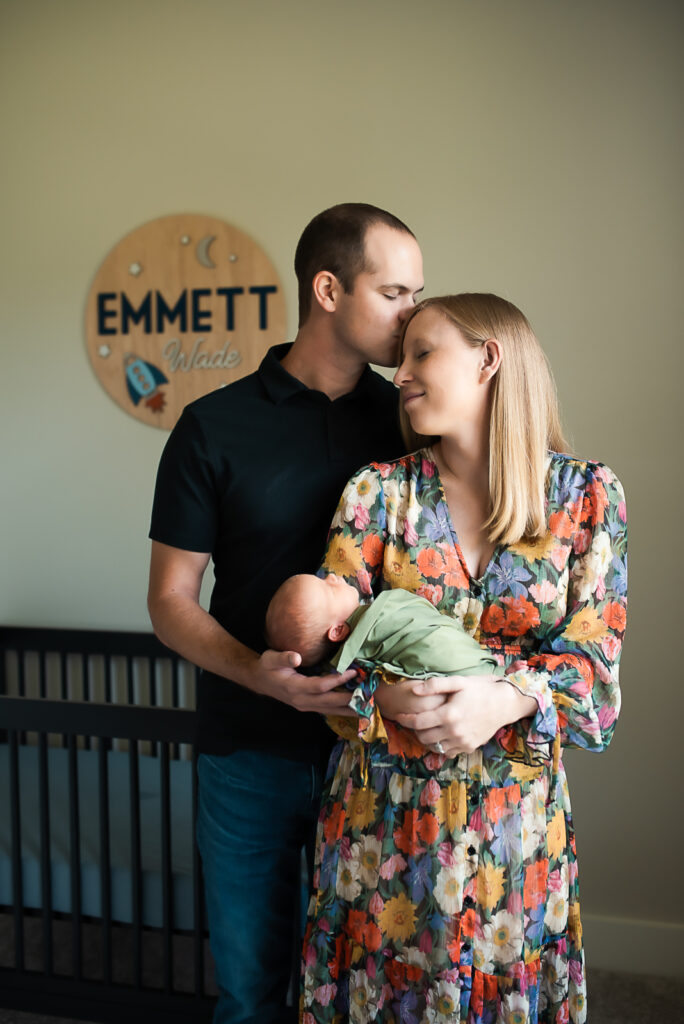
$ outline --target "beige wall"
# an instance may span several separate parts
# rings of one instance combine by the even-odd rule
[[[135,0],[4,0],[0,5],[0,54],[3,174],[0,322],[3,461],[0,621],[11,624],[146,629],[147,525],[155,468],[166,435],[124,414],[103,392],[87,361],[83,333],[84,302],[93,273],[111,246],[127,231],[154,217],[177,212],[207,212],[252,233],[272,257],[287,288],[290,333],[296,324],[292,253],[300,230],[312,214],[336,201],[361,199],[388,207],[412,225],[425,250],[428,293],[467,289],[500,291],[527,311],[550,354],[576,449],[612,464],[626,486],[631,517],[631,624],[624,662],[624,712],[612,749],[601,757],[580,752],[567,758],[578,828],[587,942],[592,963],[677,971],[684,928],[681,895],[681,670],[675,643],[681,633],[675,554],[680,537],[682,253],[681,6],[678,2],[629,0],[348,0],[344,3]]]

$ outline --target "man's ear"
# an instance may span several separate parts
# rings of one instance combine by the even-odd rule
[[[337,297],[340,290],[339,282],[335,275],[328,271],[322,270],[317,273],[313,278],[312,285],[314,297],[318,304],[327,312],[334,312],[336,307]]]
[[[342,622],[330,627],[327,632],[328,639],[335,643],[339,643],[349,635],[351,631],[347,622]]]
[[[485,382],[490,380],[494,377],[500,366],[502,357],[502,348],[499,341],[493,337],[486,340],[482,345],[480,349],[481,354],[480,373],[480,382]]]

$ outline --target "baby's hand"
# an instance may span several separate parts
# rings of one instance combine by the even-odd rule
[[[415,680],[406,679],[392,684],[382,682],[378,684],[375,694],[377,704],[383,716],[389,719],[393,719],[399,714],[412,714],[435,710],[445,703],[448,695],[441,694],[427,695],[417,695],[411,690]]]

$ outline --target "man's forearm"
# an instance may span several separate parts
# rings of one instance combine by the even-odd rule
[[[247,688],[254,689],[250,684],[251,673],[259,660],[258,654],[237,640],[220,625],[217,620],[190,597],[182,594],[170,594],[150,602],[149,611],[155,633],[162,642],[192,663],[215,674],[232,680]]]

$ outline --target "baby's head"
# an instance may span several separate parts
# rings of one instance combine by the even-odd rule
[[[272,649],[283,651],[296,651],[301,655],[303,666],[316,664],[328,654],[332,644],[341,642],[350,632],[347,620],[358,606],[359,598],[357,591],[338,576],[330,575],[323,579],[307,574],[300,574],[287,579],[276,592],[270,602],[266,616],[266,638]]]

